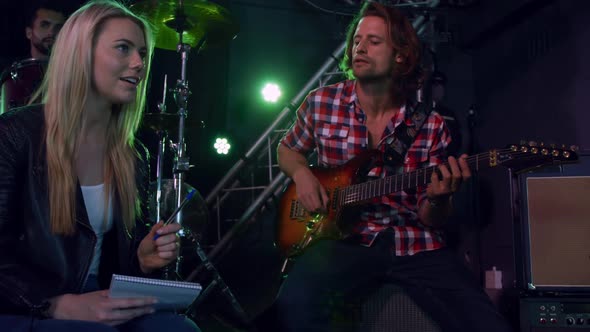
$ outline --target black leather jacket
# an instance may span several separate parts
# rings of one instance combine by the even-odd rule
[[[96,237],[90,225],[79,184],[77,189],[76,232],[71,236],[57,236],[51,233],[49,225],[46,160],[43,140],[44,122],[43,107],[38,105],[26,107],[4,114],[0,118],[0,314],[39,315],[48,305],[47,298],[68,293],[80,293],[84,285],[93,254]],[[112,230],[105,235],[99,271],[99,283],[103,288],[107,288],[112,273],[132,275],[141,275],[136,253],[139,243],[147,233],[149,227],[139,219],[134,230],[128,233],[119,215],[119,207],[115,204],[113,213],[114,223]],[[149,185],[148,154],[146,149],[138,144],[137,181],[144,219],[148,218],[147,203]]]

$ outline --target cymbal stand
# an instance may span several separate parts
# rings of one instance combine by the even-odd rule
[[[185,122],[187,114],[187,100],[190,93],[186,79],[186,60],[190,51],[190,45],[183,44],[178,48],[182,48],[182,66],[181,79],[177,81],[176,87],[174,91],[175,99],[178,106],[179,123],[178,130],[178,139],[177,143],[173,145],[175,154],[174,156],[173,171],[176,207],[180,206],[182,199],[182,190],[185,180],[185,174],[190,168],[189,158],[185,155],[186,151],[186,145],[184,135]],[[175,268],[177,275],[180,275],[180,268],[182,263],[183,257],[179,256],[176,261],[176,266]],[[183,212],[181,209],[176,216],[176,222],[182,225]],[[182,228],[179,235],[183,236],[185,234]]]
[[[187,114],[188,97],[190,94],[186,77],[186,72],[188,57],[190,52],[191,46],[183,42],[183,32],[186,28],[187,22],[186,16],[183,9],[183,0],[180,0],[175,14],[175,18],[169,22],[170,27],[174,28],[179,34],[179,42],[176,50],[181,54],[181,76],[174,89],[174,96],[178,109],[179,122],[178,127],[178,141],[172,145],[174,151],[173,172],[176,207],[179,207],[182,201],[182,191],[185,175],[185,173],[189,170],[190,166],[189,158],[185,155],[186,151],[186,147],[184,135],[185,125]],[[175,275],[171,277],[170,272],[171,268],[170,265],[163,268],[163,279],[177,279],[180,273],[183,257],[179,255],[175,264]],[[176,216],[176,222],[182,225],[182,217],[183,213],[181,210]],[[181,229],[180,235],[184,236],[185,229]],[[163,143],[161,138],[160,143]]]
[[[163,167],[165,150],[168,139],[168,133],[164,128],[156,131],[158,138],[158,148],[156,172],[156,221],[158,222],[163,219],[161,207],[162,205],[162,189]],[[162,278],[166,280],[176,280],[178,275],[178,267],[174,275],[171,274],[171,266],[167,264],[162,270]],[[165,75],[164,81],[163,96],[162,103],[159,103],[157,107],[160,113],[165,113],[166,109],[167,79],[167,75]]]
[[[158,152],[157,157],[156,180],[156,222],[159,222],[162,218],[161,212],[162,196],[162,189],[163,167],[165,149],[165,145],[167,140],[167,134],[166,130],[157,130],[158,140]],[[162,103],[159,103],[157,106],[160,113],[165,113],[166,109],[167,78],[165,74],[164,81],[163,96]]]
[[[186,148],[184,137],[185,120],[187,115],[187,102],[190,92],[186,78],[186,73],[188,58],[191,49],[190,45],[183,42],[183,33],[188,27],[187,17],[184,13],[184,0],[179,0],[179,5],[175,14],[175,19],[168,23],[179,33],[179,42],[176,50],[181,54],[182,65],[181,66],[181,79],[177,81],[176,87],[174,91],[175,100],[178,106],[179,119],[178,138],[178,142],[175,150],[174,171],[174,179],[176,191],[176,201],[178,207],[181,204],[182,198],[182,186],[184,179],[184,174],[190,169],[189,158],[185,156]],[[242,322],[246,324],[248,320],[245,312],[238,302],[234,295],[225,283],[217,270],[213,265],[204,252],[198,240],[191,234],[189,230],[185,230],[185,236],[189,236],[195,247],[196,252],[205,268],[212,274],[212,280],[209,284],[187,309],[186,316],[194,316],[194,310],[206,297],[217,286],[221,287],[221,291],[230,303]],[[206,34],[199,42],[196,48],[198,52],[206,41]],[[178,257],[176,265],[176,271],[178,276],[182,257]],[[176,216],[176,221],[182,225],[182,217],[180,213]]]

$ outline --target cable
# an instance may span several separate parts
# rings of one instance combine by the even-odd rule
[[[399,1],[383,1],[384,6],[385,5],[391,5],[397,7],[414,6],[414,7],[423,5],[428,6],[434,1],[432,0],[427,0],[419,2],[414,2],[409,0],[405,3],[401,3],[401,0],[397,0]],[[382,2],[380,1],[375,1],[378,2]]]
[[[310,0],[302,0],[306,3],[316,9],[322,12],[330,14],[333,14],[345,16],[355,16],[355,14],[351,13],[347,13],[343,12],[335,11],[323,8],[318,5],[317,5]]]
[[[411,7],[423,6],[421,5],[429,6],[434,0],[428,0],[417,2],[410,1],[410,0],[406,3],[402,3],[401,0],[394,0],[396,1],[390,0],[383,1],[375,0],[368,0],[368,2],[375,2],[380,3],[391,6],[400,7],[413,6]],[[333,14],[345,16],[355,16],[357,13],[349,13],[338,11],[327,9],[320,6],[316,4],[310,0],[301,0],[303,1],[315,9],[328,14]]]

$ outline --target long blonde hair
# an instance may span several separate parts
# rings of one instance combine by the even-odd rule
[[[45,107],[45,142],[47,158],[50,222],[52,231],[57,234],[73,234],[75,229],[77,177],[75,169],[75,158],[78,141],[81,133],[84,114],[84,107],[92,88],[93,58],[96,41],[106,21],[112,18],[129,18],[143,30],[148,51],[145,62],[146,77],[138,86],[135,102],[123,105],[114,105],[107,129],[106,154],[103,176],[107,195],[114,185],[120,205],[122,218],[128,230],[133,228],[137,217],[141,216],[136,180],[135,163],[139,155],[134,147],[135,135],[141,120],[145,102],[145,95],[153,49],[151,30],[147,22],[116,1],[100,0],[89,2],[70,16],[60,31],[55,43],[44,80],[37,94],[41,96]]]

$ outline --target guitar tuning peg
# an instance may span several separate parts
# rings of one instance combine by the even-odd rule
[[[565,144],[562,144],[561,149],[563,150],[567,149],[567,148]]]
[[[530,141],[529,144],[530,145],[528,146],[535,147],[538,145],[536,141]]]
[[[570,147],[570,151],[571,150],[575,152],[579,151],[579,146],[575,145],[571,145]]]
[[[545,146],[544,142],[540,142],[539,145],[540,147],[544,147]]]

